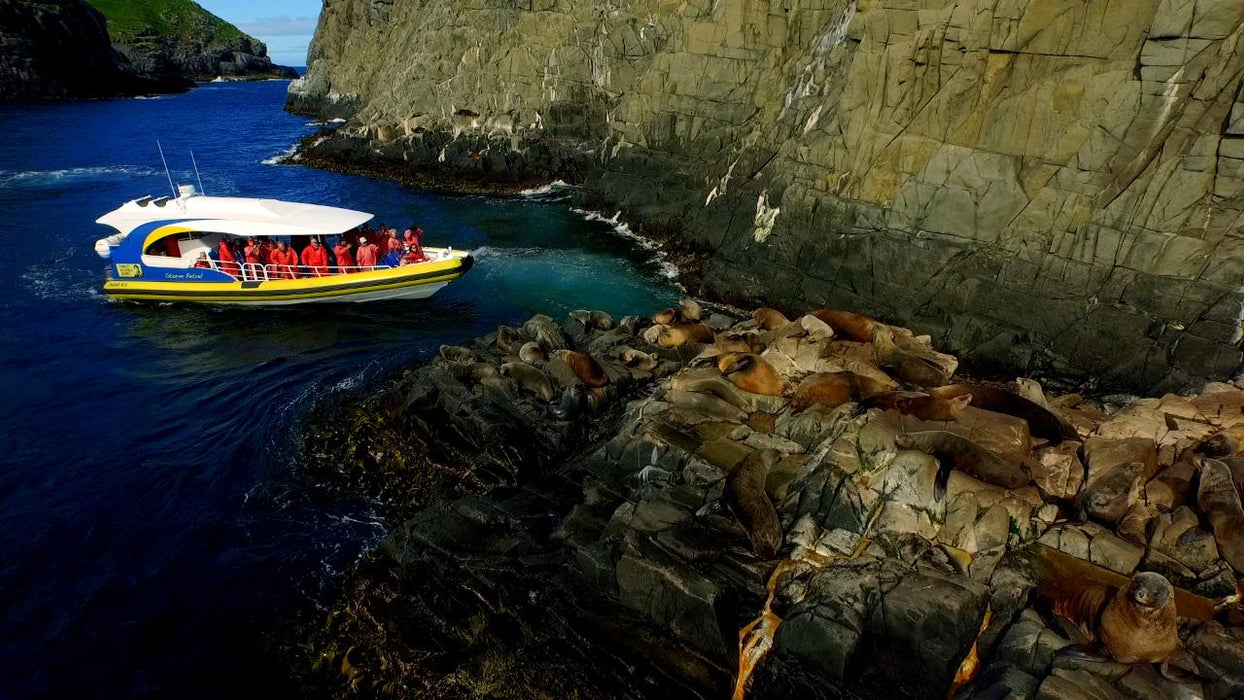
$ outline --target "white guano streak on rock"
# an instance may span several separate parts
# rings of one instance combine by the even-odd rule
[[[767,190],[762,192],[758,198],[754,223],[755,227],[753,235],[754,239],[757,243],[763,243],[770,235],[780,212],[780,207],[768,207]]]
[[[738,162],[737,157],[729,166],[726,173],[722,177],[719,182],[709,193],[705,202],[705,207],[709,204],[716,198],[726,193],[728,181],[732,176],[733,171]]]
[[[816,76],[824,69],[828,54],[844,41],[849,27],[857,11],[857,3],[852,0],[837,23],[828,28],[814,46],[811,57],[801,72],[795,79],[794,84],[785,97],[782,110],[779,115],[779,119],[784,117],[796,101],[817,93]]]

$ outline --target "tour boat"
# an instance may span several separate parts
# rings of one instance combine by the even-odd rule
[[[182,185],[175,197],[144,197],[130,201],[96,220],[118,232],[96,242],[96,253],[112,261],[103,290],[111,299],[260,305],[426,298],[467,272],[474,263],[469,253],[448,248],[420,247],[401,264],[312,267],[253,263],[220,261],[214,256],[223,238],[245,246],[247,239],[287,241],[297,253],[314,237],[330,250],[338,239],[357,240],[361,226],[373,218],[372,214],[341,208],[269,199],[199,195],[193,186]]]

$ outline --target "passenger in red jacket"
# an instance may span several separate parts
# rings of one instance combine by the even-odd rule
[[[224,272],[235,277],[239,274],[239,269],[236,258],[228,240],[223,235],[218,245],[219,268]]]
[[[378,253],[377,246],[371,243],[365,238],[361,238],[357,252],[357,262],[360,267],[367,269],[375,267],[377,264]]]
[[[263,263],[264,253],[262,248],[254,238],[249,238],[246,246],[243,251],[246,263]]]
[[[382,244],[385,255],[394,252],[401,252],[403,248],[403,244],[398,237],[396,229],[388,229],[385,233],[385,238]]]
[[[273,264],[274,262],[273,256],[278,247],[276,242],[270,238],[263,243],[263,262],[266,264]]]
[[[353,272],[351,268],[355,265],[349,243],[343,236],[334,247],[334,253],[336,257],[338,269],[339,272]]]
[[[298,278],[299,274],[297,270],[298,262],[298,256],[293,250],[289,248],[286,242],[283,240],[277,244],[277,248],[272,254],[272,263],[275,267],[275,272],[274,277],[282,279],[291,279]]]
[[[312,238],[310,245],[303,250],[301,257],[302,264],[309,269],[309,274],[318,277],[326,276],[328,273],[328,258],[327,251],[321,244],[319,238]]]

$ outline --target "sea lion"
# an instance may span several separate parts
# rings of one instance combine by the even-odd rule
[[[683,408],[705,417],[732,422],[741,422],[748,417],[747,412],[709,393],[700,393],[674,389],[670,389],[665,396],[666,400],[674,406]]]
[[[872,328],[873,347],[876,360],[880,367],[892,370],[897,377],[905,382],[925,388],[943,386],[958,367],[958,360],[954,356],[937,352],[924,343],[916,341],[905,335],[901,336],[893,328],[883,325],[878,325]]]
[[[521,360],[526,363],[531,364],[538,362],[543,362],[546,358],[544,351],[540,344],[535,341],[529,341],[521,346],[518,351],[518,355]]]
[[[512,378],[520,387],[536,395],[544,402],[551,401],[555,395],[555,391],[552,382],[544,372],[528,364],[522,363],[506,363],[501,365],[500,370],[501,375]]]
[[[670,383],[671,388],[692,392],[714,395],[732,405],[747,411],[752,410],[752,403],[736,386],[720,375],[709,377],[698,377],[692,374],[680,373],[672,378]]]
[[[943,430],[906,432],[896,439],[897,446],[904,449],[912,449],[930,454],[938,460],[940,466],[935,483],[935,496],[939,501],[944,497],[950,470],[956,469],[982,481],[1009,489],[1020,488],[1031,483],[1031,473],[1024,465],[1006,460],[966,437]]]
[[[782,543],[781,524],[775,509],[765,489],[765,483],[770,470],[780,457],[779,453],[772,449],[763,449],[747,455],[727,476],[724,497],[726,504],[747,534],[753,549],[761,558],[768,560],[774,558]]]
[[[693,323],[700,319],[702,311],[700,305],[692,299],[685,299],[680,302],[680,306],[667,308],[653,315],[652,322],[658,325],[667,325],[675,323]]]
[[[1043,438],[1053,445],[1057,445],[1064,439],[1078,439],[1078,434],[1072,426],[1055,414],[1051,410],[1017,394],[1004,390],[977,384],[960,383],[932,388],[927,391],[931,395],[948,399],[966,395],[971,395],[971,405],[977,408],[1013,416],[1025,420],[1029,426],[1029,431],[1033,436]]]
[[[726,378],[738,388],[748,392],[781,397],[786,387],[785,381],[773,366],[756,355],[747,353],[729,353],[718,358],[718,368]]]
[[[753,353],[758,354],[765,349],[757,334],[753,333],[733,331],[727,331],[716,335],[713,343],[724,353],[732,352]]]
[[[972,396],[967,394],[951,398],[946,398],[908,392],[884,392],[868,398],[867,405],[887,410],[895,410],[904,415],[910,415],[925,421],[954,421],[972,401]]]
[[[788,325],[792,322],[785,315],[775,309],[762,307],[755,310],[752,315],[753,318],[760,327],[766,330],[774,330]]]
[[[817,310],[810,314],[830,326],[837,336],[858,342],[872,343],[874,329],[885,324],[869,317],[845,311],[827,310]]]
[[[439,349],[439,356],[450,363],[467,363],[474,362],[476,358],[473,352],[467,348],[461,346],[441,345]]]
[[[1207,458],[1199,458],[1200,475],[1197,496],[1197,507],[1209,522],[1215,538],[1220,556],[1238,572],[1244,575],[1244,510],[1229,467],[1221,461]]]
[[[823,321],[810,314],[800,318],[798,322],[809,338],[813,340],[828,340],[834,338],[834,332],[833,328]]]
[[[888,393],[888,387],[871,378],[850,372],[843,371],[814,373],[806,377],[796,386],[791,398],[791,409],[795,414],[815,405],[822,405],[831,408],[853,401],[863,401],[870,404],[873,398]]]
[[[586,353],[570,350],[559,350],[556,355],[572,370],[575,375],[584,385],[594,388],[603,387],[609,383],[609,378],[596,360]]]
[[[551,318],[542,314],[536,314],[523,324],[522,330],[527,336],[535,339],[547,350],[555,350],[567,348],[564,336],[558,324]]]
[[[517,329],[505,325],[497,327],[496,344],[498,348],[503,354],[510,355],[515,354],[517,348],[521,346],[524,340],[521,334]]]
[[[607,331],[613,327],[613,320],[611,316],[605,312],[597,310],[590,311],[588,325],[596,330]]]
[[[637,350],[628,346],[624,346],[620,349],[619,356],[623,362],[627,367],[641,371],[650,372],[657,367],[659,361],[655,355]]]
[[[663,347],[678,347],[690,343],[708,343],[713,341],[712,330],[702,323],[680,323],[668,325],[658,326],[661,330],[656,333],[656,342]]]
[[[1053,613],[1070,626],[1069,632],[1089,644],[1098,643],[1110,658],[1120,663],[1153,663],[1163,665],[1163,674],[1167,675],[1165,664],[1180,648],[1173,586],[1166,578],[1156,572],[1139,572],[1133,576],[1126,587],[1119,588],[1077,578],[1058,577],[1042,583],[1040,590],[1042,597],[1049,601]]]
[[[648,323],[648,319],[637,315],[629,315],[624,317],[619,321],[618,326],[633,335],[635,334]]]
[[[1073,501],[1075,521],[1081,523],[1090,518],[1099,522],[1113,526],[1119,523],[1139,497],[1146,465],[1138,462],[1130,462],[1125,464],[1117,465],[1088,483]]]
[[[581,384],[575,384],[565,389],[559,402],[550,404],[550,412],[557,418],[561,420],[571,420],[585,411],[588,407],[587,391]]]
[[[582,309],[577,309],[569,312],[568,317],[572,320],[577,322],[586,329],[588,328],[591,321],[591,311]]]

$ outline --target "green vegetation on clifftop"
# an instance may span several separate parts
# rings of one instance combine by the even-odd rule
[[[230,23],[211,13],[191,0],[89,0],[91,4],[105,15],[110,35],[116,40],[123,40],[149,32],[165,37],[176,37],[201,42],[230,43],[246,35]]]

